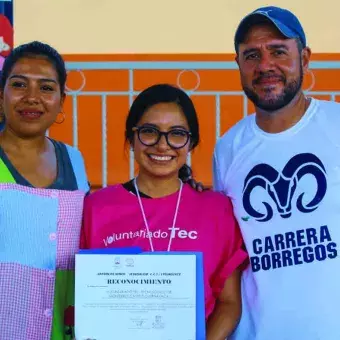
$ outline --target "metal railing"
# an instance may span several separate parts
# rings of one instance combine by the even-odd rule
[[[78,148],[78,97],[83,96],[100,96],[102,105],[101,113],[102,125],[102,187],[107,186],[107,109],[107,98],[110,96],[128,96],[130,106],[134,98],[139,92],[134,90],[134,71],[139,70],[178,70],[177,85],[185,91],[188,95],[203,96],[212,96],[215,98],[216,132],[216,138],[220,137],[221,129],[220,125],[221,105],[221,96],[243,96],[243,115],[247,116],[248,102],[247,98],[242,91],[203,91],[199,90],[200,82],[199,70],[237,70],[239,66],[234,62],[214,62],[210,61],[190,62],[158,62],[141,61],[137,62],[67,62],[66,66],[69,72],[76,71],[80,73],[82,77],[82,85],[77,89],[66,88],[68,95],[72,97],[73,127],[73,145]],[[128,73],[128,91],[83,91],[86,84],[86,77],[82,71],[88,71],[91,70],[126,70]],[[328,95],[331,100],[335,100],[336,96],[340,95],[340,91],[313,91],[315,80],[313,70],[319,70],[340,69],[340,61],[314,61],[310,63],[310,68],[312,76],[312,84],[306,92],[309,95]],[[196,84],[194,88],[188,89],[184,89],[181,84],[181,77],[186,72],[191,72],[195,74],[196,78]],[[131,179],[134,175],[134,159],[133,152],[130,150],[129,163],[129,173]],[[191,160],[189,155],[188,161],[189,165]]]

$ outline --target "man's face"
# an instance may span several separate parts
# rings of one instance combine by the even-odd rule
[[[247,33],[244,40],[239,46],[237,60],[239,67],[243,89],[248,98],[253,102],[255,106],[269,112],[278,110],[289,104],[302,87],[304,68],[308,68],[309,54],[304,58],[296,40],[286,38],[278,31],[274,25],[265,23],[253,26]]]

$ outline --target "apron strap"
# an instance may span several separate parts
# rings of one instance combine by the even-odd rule
[[[75,176],[77,181],[78,189],[83,191],[87,193],[90,189],[87,177],[84,161],[80,151],[73,147],[67,144],[65,144],[70,158]]]

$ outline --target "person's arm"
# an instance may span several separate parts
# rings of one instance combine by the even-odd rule
[[[82,225],[80,237],[80,249],[90,249],[90,246],[88,238],[89,238],[89,233],[91,229],[92,223],[92,210],[91,197],[91,193],[89,193],[85,196],[84,200],[83,211]]]
[[[248,264],[248,255],[246,251],[239,226],[234,216],[231,202],[229,198],[222,194],[222,206],[217,206],[216,214],[218,214],[217,227],[214,233],[216,240],[214,249],[216,258],[218,264],[210,280],[213,293],[216,298],[214,309],[207,319],[207,340],[225,340],[228,335],[229,337],[238,324],[241,314],[242,303],[241,302],[241,272],[245,269]]]
[[[217,147],[216,145],[213,155],[213,190],[216,191],[223,192],[223,184],[221,176],[219,163],[217,153]]]
[[[240,282],[240,269],[236,269],[225,282],[224,287],[222,291],[217,298],[214,310],[210,316],[207,323],[207,329],[206,340],[225,340],[233,331],[238,323],[240,318],[242,305],[241,301]]]

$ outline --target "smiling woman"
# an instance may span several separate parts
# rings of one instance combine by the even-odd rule
[[[126,183],[105,188],[89,195],[85,200],[84,211],[84,227],[82,235],[82,247],[87,248],[124,247],[139,246],[145,251],[198,251],[204,254],[205,295],[207,328],[207,340],[223,340],[230,334],[236,325],[240,314],[240,267],[248,256],[242,249],[242,239],[234,219],[229,199],[216,192],[208,191],[198,192],[184,182],[190,169],[186,165],[187,154],[197,146],[199,139],[199,126],[196,111],[192,101],[184,91],[167,84],[158,84],[148,88],[138,95],[131,107],[126,122],[126,138],[134,151],[135,158],[139,166],[138,177]]]
[[[189,97],[182,91],[176,88],[166,84],[152,86],[144,91],[142,95],[138,96],[132,105],[126,123],[126,137],[134,151],[134,155],[139,167],[138,184],[143,192],[153,197],[161,196],[172,193],[178,189],[179,182],[178,178],[185,182],[187,176],[191,173],[191,169],[186,165],[186,161],[189,151],[192,151],[198,145],[199,139],[199,126],[195,108]]]
[[[0,134],[0,203],[1,211],[0,256],[0,298],[1,312],[0,325],[1,339],[24,339],[41,340],[72,339],[73,328],[63,320],[73,307],[74,255],[78,251],[84,197],[89,189],[83,159],[78,150],[55,140],[46,137],[46,132],[56,120],[62,109],[65,96],[66,71],[63,59],[53,48],[38,41],[16,47],[6,59],[2,71],[0,85],[0,103],[5,125]]]
[[[28,57],[20,58],[13,66],[8,76],[4,90],[4,96],[3,107],[7,124],[6,133],[10,132],[11,134],[20,135],[24,137],[33,137],[43,135],[46,131],[56,120],[57,115],[61,110],[65,95],[59,85],[58,76],[57,72],[48,59],[40,57]],[[4,77],[6,77],[6,68],[4,71]]]

